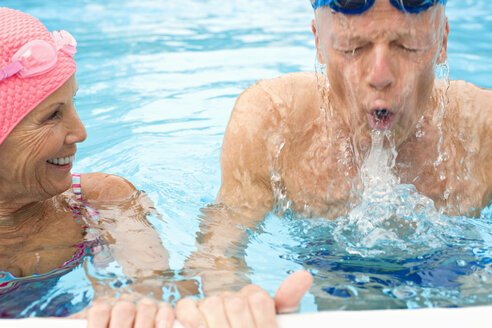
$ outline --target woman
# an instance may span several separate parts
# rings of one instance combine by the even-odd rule
[[[17,277],[26,277],[56,270],[62,272],[69,271],[88,251],[104,265],[105,254],[114,259],[121,265],[124,274],[138,282],[132,285],[133,294],[127,296],[131,301],[112,304],[111,296],[99,299],[88,313],[90,327],[145,327],[149,326],[170,327],[174,319],[172,306],[145,297],[136,306],[133,301],[143,295],[152,293],[160,298],[158,293],[162,286],[155,285],[155,276],[168,269],[168,255],[155,232],[146,221],[145,215],[149,213],[150,201],[137,191],[133,185],[122,177],[102,173],[72,174],[71,169],[76,153],[76,144],[85,140],[86,132],[74,106],[73,99],[77,90],[77,82],[75,78],[76,65],[73,56],[76,51],[76,40],[66,31],[49,32],[40,21],[24,13],[6,8],[0,8],[0,269]],[[311,278],[304,272],[290,279],[290,288],[281,288],[275,303],[264,290],[256,286],[248,286],[238,293],[227,293],[198,303],[185,299],[178,304],[178,318],[188,326],[208,325],[213,327],[236,322],[257,322],[259,327],[274,325],[275,306],[280,311],[295,307],[310,284]],[[257,299],[261,302],[250,303],[251,310],[232,306]],[[107,292],[95,283],[96,297]]]
[[[82,174],[71,174],[72,163],[76,154],[76,144],[86,139],[86,131],[76,112],[73,101],[77,88],[75,76],[76,66],[73,56],[76,51],[76,40],[66,31],[49,32],[37,19],[18,11],[0,7],[0,271],[5,271],[16,277],[24,277],[46,273],[55,270],[61,271],[70,270],[77,261],[88,252],[93,253],[94,257],[108,261],[107,257],[114,258],[120,265],[125,276],[136,278],[145,278],[168,269],[167,253],[160,241],[158,236],[145,219],[149,211],[149,201],[126,180],[117,176],[100,173]],[[101,220],[108,217],[119,218],[113,221]],[[105,292],[98,286],[94,286],[97,292]]]

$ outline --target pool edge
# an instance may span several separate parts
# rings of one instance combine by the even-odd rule
[[[318,327],[359,327],[363,323],[365,328],[370,327],[384,328],[388,327],[415,327],[420,328],[440,325],[449,328],[461,328],[466,326],[476,328],[492,328],[492,306],[474,306],[462,308],[435,308],[408,310],[383,310],[361,311],[328,311],[309,313],[278,315],[277,320],[279,328]],[[40,318],[30,318],[26,319],[0,319],[0,323],[3,328],[54,328],[63,327],[86,328],[86,321],[82,319]],[[172,328],[184,328],[178,321]]]

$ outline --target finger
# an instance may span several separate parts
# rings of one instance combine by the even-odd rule
[[[95,303],[87,310],[87,328],[107,328],[109,325],[112,307],[106,303],[101,302]]]
[[[237,295],[237,292],[227,291],[223,291],[225,292],[220,293],[220,297],[224,299],[231,296]]]
[[[294,311],[298,308],[302,298],[305,294],[310,288],[313,282],[313,277],[308,271],[303,270],[295,272],[285,279],[279,287],[274,297],[276,309],[277,313],[286,313]]]
[[[155,328],[172,328],[175,318],[175,314],[171,304],[167,303],[161,303],[160,302],[158,311],[156,317],[156,323]]]
[[[110,328],[129,328],[133,327],[134,322],[136,313],[136,307],[134,303],[126,301],[118,301],[113,307],[112,312],[111,310]]]
[[[145,299],[140,300],[136,308],[136,316],[135,321],[134,328],[154,328],[154,324],[156,315],[158,310],[158,305],[154,300],[147,298],[143,298]]]
[[[198,307],[202,315],[205,319],[209,327],[218,328],[226,328],[230,327],[224,308],[224,305],[222,297],[216,296],[208,297],[201,302],[200,302]]]
[[[137,301],[144,298],[144,296],[136,292],[131,292],[133,293],[124,293],[119,296],[117,300],[118,301],[125,301],[129,302],[137,304],[135,303],[139,302]]]
[[[206,321],[202,316],[195,301],[189,298],[184,298],[177,302],[176,309],[176,315],[177,319],[181,322],[184,327],[189,328],[193,328],[206,327]]]
[[[250,311],[254,319],[256,327],[267,328],[272,328],[277,327],[276,322],[276,317],[275,304],[273,299],[265,290],[260,287],[256,285],[249,285],[244,287],[241,291],[241,293],[246,294]]]
[[[255,328],[255,321],[249,307],[248,299],[241,295],[236,294],[234,295],[230,295],[224,298],[223,299],[224,309],[229,323],[232,328]]]

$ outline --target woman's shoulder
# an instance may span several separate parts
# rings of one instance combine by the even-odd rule
[[[81,174],[81,189],[85,199],[95,201],[112,201],[125,199],[133,195],[137,191],[133,184],[124,178],[117,175],[114,175],[101,172],[97,172],[93,173]]]

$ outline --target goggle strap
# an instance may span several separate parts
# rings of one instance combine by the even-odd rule
[[[59,30],[61,31],[55,31],[51,32],[51,34],[55,43],[57,52],[59,50],[60,50],[67,54],[67,55],[74,56],[76,52],[76,47],[77,43],[74,37],[68,32],[64,30]]]
[[[77,51],[75,46],[71,45],[65,45],[59,50],[73,57]]]
[[[21,62],[19,61],[15,61],[1,69],[0,70],[0,82],[16,74],[22,70],[23,68],[23,66]]]

